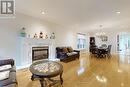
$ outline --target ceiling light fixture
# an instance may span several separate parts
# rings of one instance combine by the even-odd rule
[[[41,14],[45,14],[44,10],[43,12],[42,10]]]
[[[122,13],[118,11],[119,12],[115,12],[118,14]]]

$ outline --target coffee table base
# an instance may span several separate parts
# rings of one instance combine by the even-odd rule
[[[56,80],[49,78],[45,78],[40,76],[34,75],[33,74],[31,78],[32,82],[35,78],[38,78],[40,82],[41,86],[42,87],[50,87],[60,82],[62,86],[63,82],[62,73],[60,75],[60,80]],[[52,81],[52,83],[48,85],[46,81],[46,79],[50,81],[51,83]]]

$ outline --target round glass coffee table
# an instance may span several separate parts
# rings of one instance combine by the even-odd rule
[[[35,78],[38,78],[40,82],[41,86],[41,87],[45,87],[49,86],[49,87],[54,85],[55,84],[59,82],[62,84],[63,84],[62,74],[63,72],[63,67],[60,63],[48,60],[41,60],[43,61],[39,61],[34,63],[30,66],[30,71],[32,74],[31,80],[33,81]],[[55,77],[57,77],[55,76],[60,76],[60,80],[55,80],[51,78]],[[48,85],[46,80],[50,80],[48,81],[52,82]]]

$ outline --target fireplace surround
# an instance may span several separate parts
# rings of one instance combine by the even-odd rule
[[[21,49],[20,50],[20,60],[19,58],[20,62],[19,64],[21,65],[17,66],[21,68],[22,67],[26,68],[24,67],[30,66],[33,62],[32,57],[34,56],[32,55],[34,50],[37,52],[39,51],[36,51],[35,47],[38,48],[36,47],[41,47],[37,49],[43,49],[41,50],[46,49],[45,53],[47,53],[46,57],[44,57],[48,59],[49,60],[58,61],[60,60],[56,59],[55,52],[55,40],[51,39],[42,39],[38,38],[40,39],[28,38],[20,38]],[[43,47],[45,48],[40,48]]]

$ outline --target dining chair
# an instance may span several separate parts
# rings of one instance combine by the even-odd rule
[[[93,56],[98,57],[99,51],[97,47],[93,47],[91,50],[91,56]]]
[[[106,54],[109,59],[111,56],[111,49],[112,45],[108,45],[108,47],[106,51]]]

